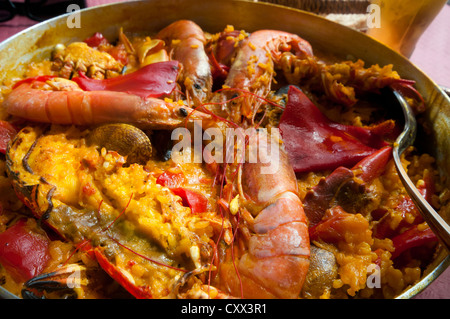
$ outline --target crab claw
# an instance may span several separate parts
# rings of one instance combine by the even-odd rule
[[[25,287],[22,291],[22,297],[25,299],[41,299],[40,294],[38,295],[34,292],[36,291],[40,293],[44,291],[48,292],[55,291],[72,290],[76,295],[76,288],[79,288],[83,285],[87,285],[87,279],[82,275],[87,269],[83,266],[75,264],[70,264],[53,272],[41,274],[31,279],[24,284]]]

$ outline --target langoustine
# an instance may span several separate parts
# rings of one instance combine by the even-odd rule
[[[309,267],[309,238],[306,218],[302,204],[297,193],[297,187],[295,175],[284,150],[280,148],[279,141],[271,139],[266,132],[261,131],[249,137],[249,145],[259,144],[259,148],[271,144],[271,150],[265,149],[263,153],[264,158],[254,163],[247,162],[243,164],[241,180],[236,181],[242,184],[242,192],[238,194],[240,204],[238,212],[234,212],[238,229],[242,227],[248,230],[238,234],[238,241],[226,250],[226,259],[218,263],[219,273],[219,285],[232,295],[247,298],[298,298]],[[263,171],[273,165],[277,166],[276,171],[269,173]],[[239,241],[245,248],[238,246]]]
[[[228,98],[244,95],[243,100],[240,104],[240,108],[233,106],[229,106],[229,111],[232,115],[231,117],[233,121],[240,122],[242,116],[253,120],[262,102],[261,99],[255,97],[266,97],[270,90],[275,68],[280,62],[282,53],[293,51],[293,54],[300,59],[313,56],[312,49],[308,42],[296,35],[286,32],[271,30],[261,30],[255,32],[240,42],[234,60],[224,84],[224,88],[231,88],[231,91],[224,94]],[[245,91],[253,94],[245,95]]]
[[[136,125],[142,128],[148,127],[155,128],[167,128],[180,126],[185,123],[187,116],[192,110],[188,106],[171,101],[167,101],[161,98],[151,97],[143,98],[136,94],[125,91],[94,90],[88,91],[81,89],[79,85],[73,81],[55,77],[37,77],[17,83],[15,87],[2,104],[8,113],[32,121],[47,123],[70,125],[93,125],[105,123],[124,122]],[[178,66],[172,63],[168,69],[176,71],[166,75],[165,81],[172,81],[168,93],[174,90]],[[200,112],[196,112],[191,119],[207,119],[207,114],[203,118]],[[166,95],[164,90],[157,96]]]

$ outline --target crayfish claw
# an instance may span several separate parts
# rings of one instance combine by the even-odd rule
[[[43,292],[64,291],[68,291],[70,292],[63,297],[70,298],[77,297],[76,289],[81,287],[83,285],[87,285],[87,279],[82,275],[87,269],[83,266],[75,264],[72,264],[61,268],[53,272],[45,273],[37,276],[31,279],[24,284],[25,288],[21,292],[23,299],[45,299]]]

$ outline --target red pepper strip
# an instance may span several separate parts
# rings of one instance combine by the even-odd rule
[[[407,226],[408,224],[404,219],[397,225],[396,229],[391,229],[391,220],[389,214],[381,218],[379,222],[375,225],[373,229],[374,237],[379,238],[393,237],[397,232],[397,230],[401,229]],[[411,224],[415,225],[419,224],[423,222],[423,218],[416,206],[412,200],[409,196],[400,197],[398,205],[395,208],[396,211],[400,211],[404,218],[407,214],[414,216],[414,219]],[[431,198],[435,191],[435,185],[430,172],[427,169],[424,173],[423,179],[424,183],[418,187],[418,189],[422,196],[431,204]]]
[[[388,162],[392,156],[392,147],[386,146],[358,162],[352,169],[356,173],[355,175],[366,183],[370,182],[381,175],[385,169]]]
[[[358,139],[361,142],[366,145],[370,146],[374,148],[379,148],[387,146],[389,144],[381,137],[389,136],[393,133],[396,128],[394,120],[387,120],[369,127],[360,127],[347,125],[331,122],[328,124],[329,126],[347,133]],[[401,132],[397,132],[397,135]]]
[[[347,233],[362,234],[368,234],[369,226],[368,222],[362,215],[356,214],[352,214],[345,212],[340,206],[336,206],[326,212],[328,213],[322,221],[313,227],[309,228],[309,232],[310,240],[322,240],[326,242],[334,243],[345,239]]]
[[[291,86],[288,93],[288,100],[284,111],[281,118],[279,127],[292,164],[295,172],[300,173],[305,172],[331,169],[335,169],[340,166],[351,167],[364,158],[376,152],[381,143],[381,136],[377,134],[381,131],[377,129],[373,131],[369,128],[362,128],[344,125],[332,122],[309,100],[305,94],[295,87]],[[363,141],[369,143],[367,146]]]
[[[6,153],[6,151],[8,144],[11,140],[17,133],[17,130],[8,122],[4,121],[0,121],[0,152],[4,154]]]
[[[390,214],[385,214],[389,211],[385,210],[384,214],[379,220],[372,228],[374,238],[384,239],[385,238],[392,238],[396,236],[400,230],[411,225],[416,225],[424,221],[412,200],[409,196],[400,196],[397,204],[393,211],[400,212],[403,219],[397,225],[393,230],[392,225],[392,218]],[[413,215],[414,219],[411,224],[406,221],[405,218],[407,214]]]
[[[400,92],[403,96],[411,98],[416,100],[419,104],[414,103],[412,106],[413,110],[416,114],[421,113],[425,111],[427,106],[426,105],[425,101],[421,94],[413,87],[416,82],[412,80],[398,79],[392,84],[391,85],[392,88]]]
[[[321,239],[327,242],[331,241],[334,242],[338,240],[342,235],[335,229],[342,220],[346,217],[346,213],[340,209],[336,209],[328,218],[325,218],[319,223],[309,228],[309,233],[310,241],[318,240]]]
[[[173,193],[181,197],[183,202],[183,206],[190,207],[193,214],[194,213],[201,213],[206,211],[207,209],[207,205],[208,201],[206,197],[203,195],[194,191],[188,190],[190,189],[183,188],[179,187],[181,188],[170,188]]]
[[[223,64],[230,66],[233,55],[234,56],[237,49],[236,42],[239,38],[242,30],[233,30],[231,31],[223,32],[220,36],[217,42],[217,45],[215,49],[215,55],[220,63],[225,63]]]
[[[98,32],[96,32],[90,37],[84,40],[85,43],[89,46],[95,48],[103,44],[108,44],[109,42],[103,35],[102,33]]]
[[[392,239],[393,245],[395,249],[392,255],[392,259],[397,257],[404,252],[409,249],[427,244],[428,243],[437,242],[438,240],[436,235],[432,231],[429,227],[428,227],[423,230],[419,230],[417,224],[408,230],[398,235]]]
[[[164,172],[157,178],[156,183],[169,188],[174,194],[179,196],[182,198],[183,206],[190,207],[193,214],[194,213],[198,213],[205,212],[207,208],[208,199],[203,195],[194,191],[181,187],[180,186],[185,180],[183,173],[178,173]]]
[[[13,89],[17,88],[19,86],[24,83],[31,83],[35,81],[44,82],[56,77],[57,76],[45,75],[43,76],[37,76],[24,79],[17,82],[13,87]]]
[[[170,94],[176,88],[176,81],[180,69],[180,65],[178,61],[168,61],[164,62],[159,62],[150,64],[136,71],[135,72],[109,79],[101,80],[90,79],[82,74],[78,77],[73,78],[73,81],[77,83],[83,90],[90,91],[101,91],[103,90],[125,92],[137,95],[143,98],[154,97],[159,97]]]
[[[23,218],[4,232],[0,234],[0,262],[12,275],[17,281],[26,281],[36,276],[42,272],[47,263],[50,258],[49,251],[49,240],[45,237],[27,228],[25,220]]]
[[[180,186],[185,180],[184,174],[182,173],[175,173],[167,172],[168,171],[164,172],[157,178],[156,183],[160,185],[165,186],[169,188],[175,188]]]

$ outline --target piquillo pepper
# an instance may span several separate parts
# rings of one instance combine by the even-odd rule
[[[160,62],[149,64],[134,72],[113,78],[100,80],[91,79],[82,74],[78,77],[73,78],[73,81],[77,83],[84,91],[102,91],[104,90],[124,92],[134,94],[143,98],[154,97],[159,97],[170,94],[175,89],[177,76],[180,70],[180,66],[178,61],[168,61],[166,62]]]
[[[49,241],[46,237],[33,231],[26,226],[26,219],[21,219],[14,225],[9,228],[4,232],[0,234],[0,262],[13,276],[19,280],[28,280],[41,273],[50,258],[49,249],[48,250]]]
[[[191,208],[192,213],[199,213],[207,211],[207,199],[204,195],[199,193],[180,186],[185,180],[183,173],[178,173],[164,172],[157,178],[156,183],[167,187],[176,195],[180,196],[182,200],[184,206]]]
[[[109,42],[103,35],[103,34],[99,32],[95,32],[91,37],[85,39],[84,42],[89,46],[95,48],[103,44],[108,44]]]
[[[383,141],[383,136],[391,132],[395,126],[390,121],[372,128],[350,126],[332,122],[315,106],[302,91],[292,85],[288,92],[288,102],[281,118],[279,127],[294,170],[298,173],[321,170],[334,169],[340,166],[351,167],[364,158],[376,152],[378,148],[388,145]]]
[[[416,247],[424,245],[428,243],[437,242],[437,238],[436,236],[429,227],[423,229],[419,227],[421,225],[415,225],[406,231],[398,235],[392,239],[393,245],[395,249],[392,255],[392,259],[394,259],[407,250]]]

